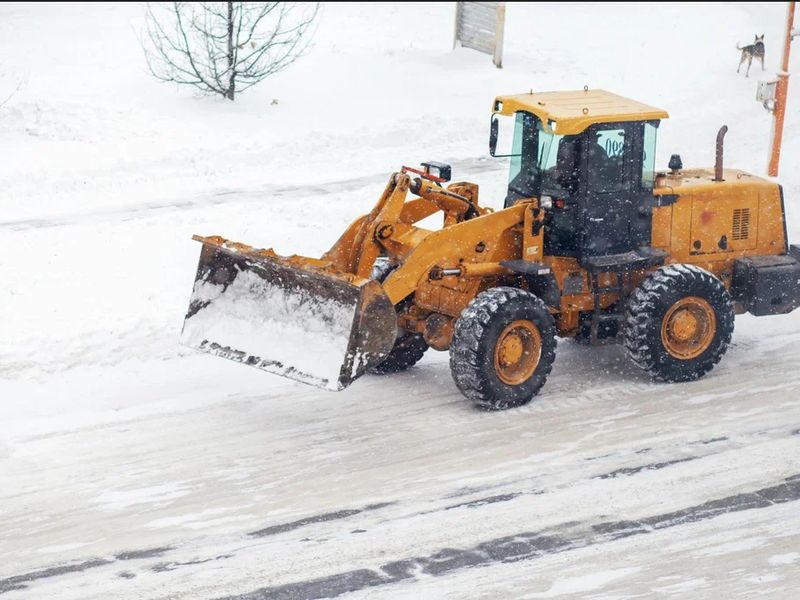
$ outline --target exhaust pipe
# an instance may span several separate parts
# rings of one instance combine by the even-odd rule
[[[724,137],[728,130],[728,125],[724,125],[719,129],[716,139],[715,176],[714,181],[720,182],[723,181],[723,165],[724,143]]]

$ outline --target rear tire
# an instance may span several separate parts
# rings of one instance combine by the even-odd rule
[[[725,353],[732,337],[735,315],[730,296],[721,281],[711,273],[693,265],[677,264],[662,267],[648,276],[629,298],[625,314],[623,340],[627,355],[634,363],[657,380],[669,382],[684,382],[699,379],[713,369]]]
[[[479,294],[464,310],[457,322],[450,347],[450,363],[453,379],[461,392],[480,407],[489,410],[502,410],[527,404],[539,392],[552,368],[555,357],[556,341],[555,321],[543,301],[531,293],[512,287],[497,287]]]

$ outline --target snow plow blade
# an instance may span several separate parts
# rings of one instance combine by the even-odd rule
[[[378,364],[390,353],[396,338],[396,315],[394,307],[378,282],[360,278],[347,273],[332,272],[325,261],[297,256],[282,257],[269,250],[257,249],[220,238],[193,236],[203,245],[190,303],[181,335],[181,342],[190,347],[249,365],[328,390],[342,390],[373,366]]]

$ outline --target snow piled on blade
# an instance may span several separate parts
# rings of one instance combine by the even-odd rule
[[[181,340],[185,345],[306,383],[331,390],[343,389],[338,377],[345,362],[356,309],[355,304],[346,304],[331,298],[320,299],[300,288],[286,288],[245,270],[240,272],[227,287],[204,280],[196,280],[191,303],[203,307],[186,318]]]

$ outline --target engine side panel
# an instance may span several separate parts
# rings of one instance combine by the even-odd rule
[[[652,246],[667,252],[670,257],[667,262],[694,264],[715,273],[729,288],[732,283],[734,262],[738,259],[750,256],[767,256],[785,254],[788,248],[780,186],[763,180],[741,181],[735,178],[731,181],[713,182],[702,185],[668,188],[669,193],[677,195],[677,201],[653,208],[653,225]]]

